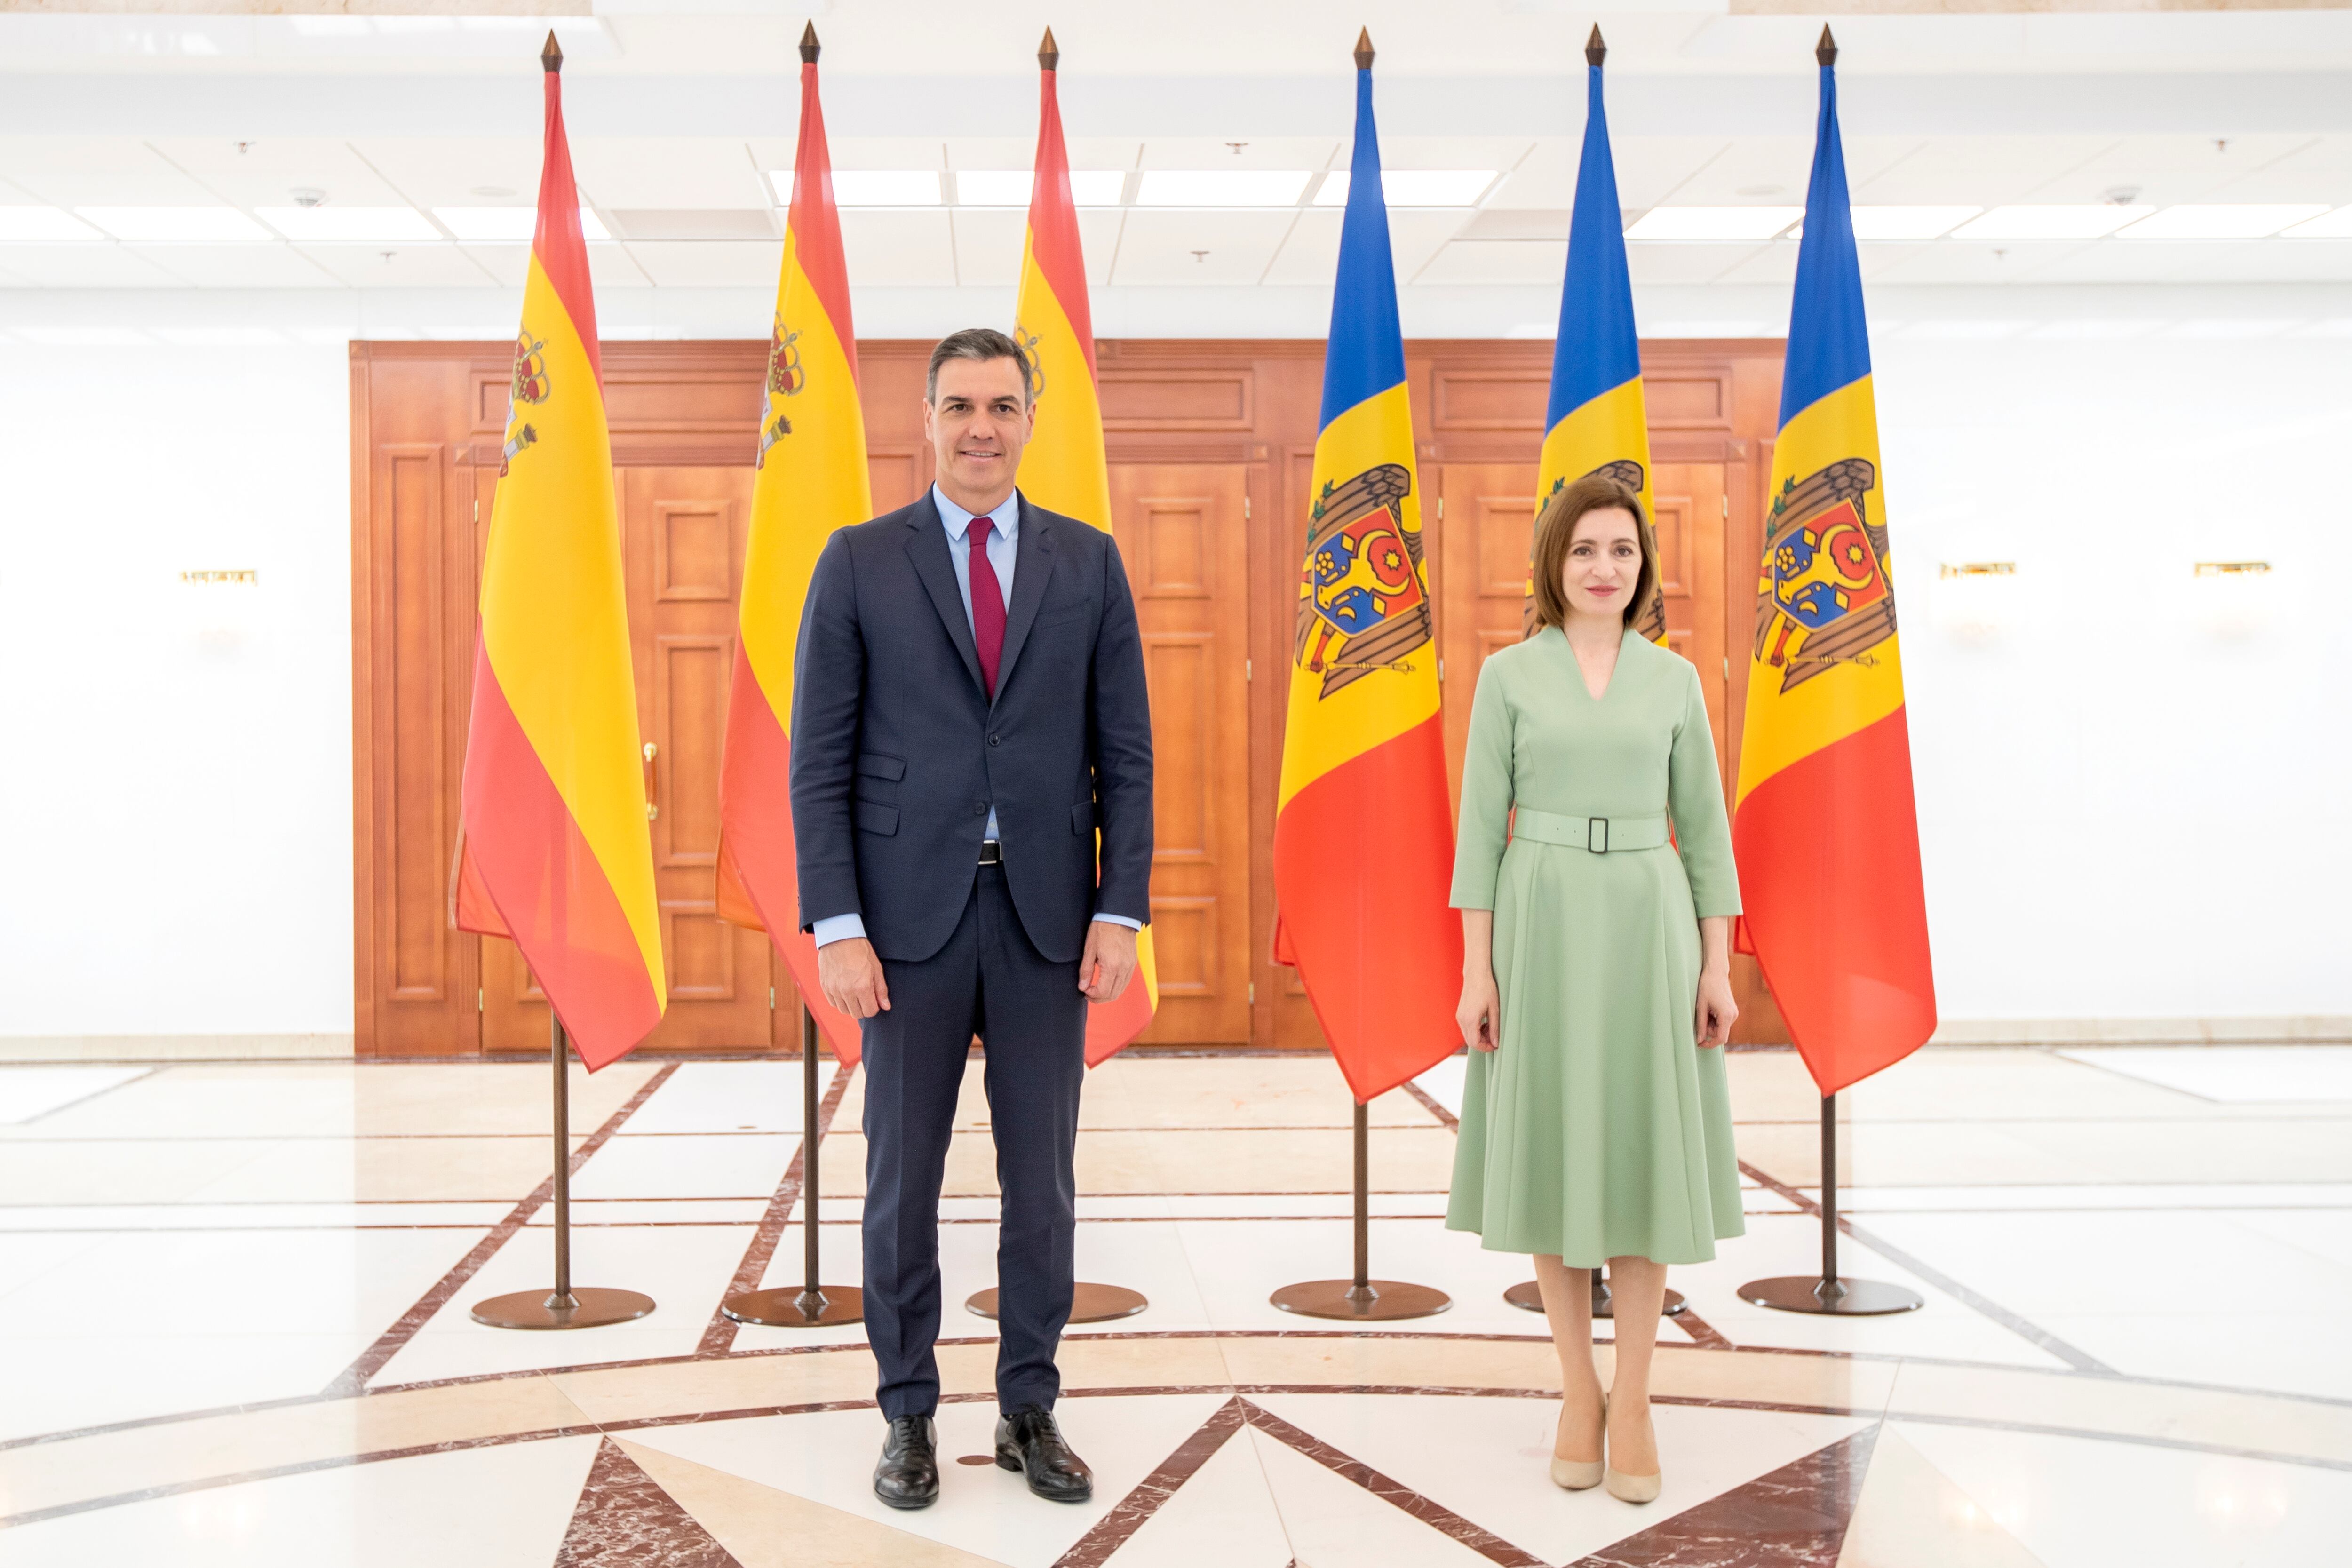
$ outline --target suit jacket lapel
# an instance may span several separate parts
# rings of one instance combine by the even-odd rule
[[[911,515],[907,552],[976,689],[985,694],[974,639],[958,584],[942,521],[927,490]]]
[[[1054,563],[1052,535],[1042,513],[1023,497],[1019,497],[1020,521],[1013,587],[996,688],[999,698],[1006,690],[1013,668],[1045,593]]]

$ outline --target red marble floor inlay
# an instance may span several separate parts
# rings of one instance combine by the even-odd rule
[[[1579,1560],[1571,1568],[1835,1568],[1858,1498],[1878,1428],[1874,1426]]]
[[[564,1539],[554,1558],[553,1568],[742,1568],[742,1564],[608,1436],[601,1441]]]

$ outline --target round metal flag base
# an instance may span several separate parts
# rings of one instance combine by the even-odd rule
[[[843,1286],[817,1287],[814,1292],[802,1288],[776,1288],[743,1293],[722,1301],[721,1313],[738,1323],[791,1328],[847,1325],[862,1321],[862,1290],[858,1288]]]
[[[1749,1282],[1738,1288],[1738,1297],[1751,1304],[1787,1311],[1823,1315],[1859,1316],[1890,1314],[1923,1308],[1925,1299],[1906,1288],[1883,1282],[1843,1278],[1834,1280],[1834,1291],[1825,1294],[1820,1276],[1771,1278]]]
[[[575,1288],[567,1298],[539,1291],[523,1291],[488,1299],[476,1304],[469,1312],[474,1321],[495,1328],[545,1331],[583,1329],[635,1320],[652,1313],[656,1304],[652,1298],[632,1290],[595,1288]]]
[[[1118,1320],[1144,1312],[1150,1304],[1146,1296],[1127,1288],[1080,1282],[1074,1287],[1069,1323],[1079,1324]],[[976,1293],[967,1300],[966,1308],[975,1314],[993,1321],[998,1315],[998,1289],[990,1287]]]
[[[1382,1279],[1371,1279],[1360,1289],[1352,1279],[1330,1279],[1304,1282],[1280,1288],[1269,1297],[1272,1304],[1282,1310],[1317,1318],[1358,1321],[1390,1321],[1430,1316],[1448,1310],[1453,1302],[1444,1291],[1429,1287]]]
[[[1503,1296],[1507,1304],[1538,1314],[1544,1311],[1538,1280],[1528,1280],[1509,1289]],[[1591,1316],[1596,1319],[1610,1319],[1613,1317],[1612,1297],[1605,1284],[1596,1283],[1592,1289]],[[1664,1291],[1661,1315],[1671,1317],[1686,1310],[1687,1301],[1680,1292],[1669,1289]]]

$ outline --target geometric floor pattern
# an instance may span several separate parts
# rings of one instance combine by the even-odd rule
[[[1448,1311],[1367,1332],[1275,1312],[1270,1289],[1346,1266],[1349,1102],[1328,1058],[1126,1056],[1090,1075],[1079,1146],[1080,1274],[1143,1290],[1150,1310],[1065,1341],[1062,1426],[1097,1473],[1088,1505],[1045,1505],[993,1464],[991,1325],[954,1305],[992,1280],[994,1194],[985,1100],[967,1091],[943,1203],[942,1500],[898,1514],[871,1498],[873,1364],[858,1331],[740,1330],[715,1311],[730,1289],[797,1281],[808,1172],[793,1061],[628,1061],[574,1084],[575,1278],[654,1294],[650,1317],[576,1334],[507,1334],[471,1323],[472,1301],[545,1284],[550,1244],[543,1068],[518,1064],[0,1065],[0,1558],[15,1568],[111,1563],[707,1568],[893,1563],[920,1568],[1324,1568],[1571,1564],[1583,1568],[2011,1568],[2339,1563],[2352,1522],[2352,1079],[2282,1057],[2163,1060],[2082,1050],[1927,1050],[1844,1096],[1846,1271],[1910,1285],[1929,1305],[1900,1318],[1825,1322],[1748,1307],[1736,1287],[1817,1258],[1817,1100],[1785,1052],[1730,1057],[1748,1234],[1672,1279],[1692,1310],[1663,1325],[1654,1384],[1665,1489],[1646,1509],[1550,1487],[1545,1474],[1558,1373],[1539,1321],[1502,1302],[1528,1266],[1442,1226],[1458,1061],[1371,1106],[1375,1271],[1447,1290]],[[824,1273],[856,1279],[860,1081],[827,1076],[817,1141]]]

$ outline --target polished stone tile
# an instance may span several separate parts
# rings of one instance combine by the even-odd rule
[[[796,1134],[735,1133],[636,1136],[625,1132],[604,1144],[572,1178],[572,1193],[581,1198],[688,1198],[729,1197],[763,1200],[773,1195],[801,1141]]]
[[[5,1532],[4,1552],[11,1568],[93,1568],[100,1564],[167,1563],[173,1568],[506,1568],[552,1562],[598,1439],[581,1436],[467,1452],[432,1455],[208,1489],[54,1520]]]
[[[1350,1128],[1354,1100],[1333,1059],[1327,1053],[1213,1058],[1216,1071],[1200,1071],[1201,1058],[1157,1058],[1130,1050],[1090,1071],[1081,1099],[1081,1132],[1088,1129]],[[1425,1107],[1400,1089],[1380,1097],[1367,1108],[1373,1126],[1427,1127],[1436,1124]]]
[[[1297,1559],[1254,1443],[1244,1429],[1234,1433],[1122,1543],[1109,1562],[1117,1568],[1287,1568]]]
[[[1882,1426],[1873,1442],[1866,1476],[1837,1561],[1837,1568],[2046,1568],[1985,1509],[1921,1455],[1895,1423]]]
[[[1244,1434],[1272,1492],[1286,1535],[1299,1565],[1344,1564],[1349,1568],[1485,1568],[1491,1559],[1270,1436],[1253,1428]]]
[[[626,1134],[752,1132],[797,1133],[801,1131],[804,1072],[799,1060],[741,1062],[685,1062],[635,1113],[625,1126]],[[836,1066],[830,1058],[819,1058],[819,1097],[829,1088]]]
[[[0,1066],[0,1128],[18,1128],[134,1081],[154,1069],[143,1067],[69,1067]]]
[[[2057,1052],[2060,1057],[2208,1100],[2224,1103],[2352,1103],[2352,1046],[2296,1045],[2147,1047],[2087,1047]]]

